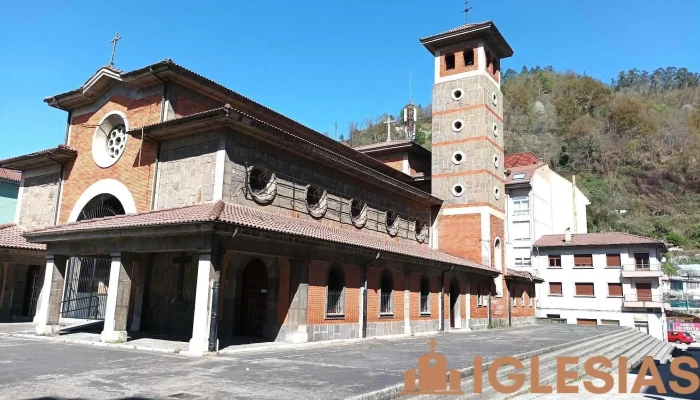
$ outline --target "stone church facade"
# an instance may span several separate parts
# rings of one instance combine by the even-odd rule
[[[435,55],[436,81],[433,91],[433,154],[403,140],[374,146],[374,150],[350,148],[169,60],[128,72],[104,66],[77,89],[45,99],[48,105],[68,112],[64,145],[0,161],[0,167],[22,171],[16,224],[4,235],[0,225],[0,260],[18,268],[33,265],[35,281],[33,299],[37,335],[57,334],[61,318],[105,319],[102,341],[127,341],[129,331],[166,333],[190,339],[189,353],[200,354],[212,349],[216,340],[225,341],[241,336],[273,341],[304,342],[534,323],[534,277],[507,269],[503,262],[504,185],[500,60],[513,53],[493,23],[467,25],[420,41]]]

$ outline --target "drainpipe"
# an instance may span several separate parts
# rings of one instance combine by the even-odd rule
[[[444,316],[445,308],[444,300],[445,294],[445,283],[444,285],[445,278],[445,274],[453,270],[455,266],[453,266],[448,269],[441,271],[441,284],[440,307],[440,331],[445,331],[445,320]]]
[[[56,201],[56,208],[54,214],[53,221],[54,219],[54,225],[58,224],[59,209],[62,192],[62,186],[64,178],[65,168],[65,164],[53,159],[49,154],[48,158],[53,161],[57,163],[61,166],[59,176],[58,191]]]
[[[362,296],[363,300],[362,321],[363,322],[361,335],[362,339],[367,337],[367,312],[368,308],[367,299],[367,291],[368,287],[367,276],[367,267],[378,260],[381,254],[382,253],[378,252],[373,260],[370,261],[363,265],[361,273],[362,273],[362,277],[361,277],[363,284]]]

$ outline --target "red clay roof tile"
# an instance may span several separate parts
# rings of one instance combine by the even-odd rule
[[[45,250],[46,248],[45,244],[33,243],[29,243],[22,235],[23,231],[20,227],[13,223],[0,225],[0,248],[28,249],[29,250]]]
[[[649,244],[661,246],[665,246],[664,242],[657,239],[620,232],[608,232],[604,233],[572,234],[572,238],[571,242],[565,242],[565,234],[547,235],[543,235],[534,243],[533,247],[561,247],[584,246],[626,245],[643,244]]]

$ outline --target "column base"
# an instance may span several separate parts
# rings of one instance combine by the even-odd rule
[[[101,342],[108,343],[123,343],[127,341],[128,336],[126,331],[102,331],[100,336]]]
[[[203,356],[208,353],[209,343],[209,339],[192,338],[189,343],[189,347],[185,354],[192,356]]]
[[[285,341],[293,343],[304,343],[308,342],[308,333],[306,332],[294,332],[292,333],[288,333]]]
[[[57,336],[59,333],[61,328],[60,325],[54,325],[38,324],[35,329],[35,331],[36,335],[45,336]]]

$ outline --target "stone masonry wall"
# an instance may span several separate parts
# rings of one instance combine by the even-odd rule
[[[190,257],[190,262],[185,263],[181,272],[181,264],[175,260],[182,255],[178,253],[153,253],[150,272],[150,285],[145,287],[148,291],[147,299],[144,304],[147,308],[142,312],[145,316],[143,323],[145,330],[153,332],[166,332],[172,334],[186,336],[191,335],[194,315],[194,306],[196,291],[196,270],[197,254],[185,254]],[[182,291],[178,289],[182,278]]]
[[[212,132],[205,134],[190,136],[163,142],[161,148],[156,207],[158,209],[188,205],[211,201],[213,196],[215,181],[216,155],[219,145],[219,133]]]
[[[314,163],[310,163],[290,153],[280,151],[269,146],[242,135],[227,135],[227,154],[232,163],[230,201],[250,207],[263,209],[267,212],[278,213],[302,219],[314,220],[327,225],[359,231],[379,237],[414,243],[419,243],[416,237],[415,228],[415,220],[429,221],[429,207],[397,198],[390,198],[373,188],[365,186],[361,180],[352,180],[346,175]],[[273,200],[265,204],[255,201],[248,191],[246,184],[246,164],[265,167],[276,174],[276,194]],[[327,210],[320,219],[310,215],[306,203],[306,188],[310,183],[327,190]],[[367,221],[360,229],[353,224],[350,213],[352,199],[359,199],[367,203]],[[391,235],[385,225],[387,209],[398,213],[398,233]],[[427,236],[422,245],[427,246]]]
[[[58,205],[61,175],[61,169],[59,165],[56,165],[24,171],[20,187],[21,195],[20,213],[18,224],[27,227],[34,227],[50,225],[54,224]]]

